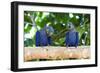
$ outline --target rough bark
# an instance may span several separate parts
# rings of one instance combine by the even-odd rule
[[[62,59],[60,60],[65,59],[89,59],[90,57],[90,47],[86,46],[78,47],[54,47],[48,46],[50,47],[34,47],[36,48],[30,47],[25,47],[25,48],[24,52],[25,50],[24,55],[24,61],[29,61],[35,59],[42,59],[53,60]]]

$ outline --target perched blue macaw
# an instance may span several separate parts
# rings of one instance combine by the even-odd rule
[[[69,30],[66,34],[66,40],[65,38],[66,46],[70,47],[74,46],[72,47],[77,47],[79,42],[79,38],[78,33],[79,32],[75,31],[74,25],[70,22],[68,26],[69,26]]]
[[[36,41],[35,39],[36,43],[36,46],[47,46],[52,44],[52,42],[51,35],[52,35],[54,31],[52,27],[50,26],[45,26],[43,29],[36,32]]]

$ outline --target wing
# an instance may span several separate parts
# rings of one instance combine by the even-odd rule
[[[38,30],[36,33],[36,39],[35,37],[36,44],[35,42],[36,46],[40,46],[40,32]]]

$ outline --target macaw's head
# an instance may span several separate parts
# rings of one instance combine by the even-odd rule
[[[75,30],[74,24],[72,22],[68,22],[67,24],[68,28],[68,30]]]
[[[54,32],[54,30],[52,26],[45,26],[45,30],[47,34],[47,36],[52,36]]]

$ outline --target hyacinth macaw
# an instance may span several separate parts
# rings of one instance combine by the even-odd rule
[[[52,42],[51,35],[52,35],[54,31],[52,27],[50,26],[45,26],[42,30],[38,30],[36,33],[36,41],[35,39],[36,43],[36,46],[47,46],[52,44]]]
[[[71,46],[76,47],[77,47],[79,42],[79,37],[78,33],[75,29],[73,24],[70,22],[68,24],[69,30],[66,34],[66,39],[65,40],[67,48],[68,47],[73,47]]]

